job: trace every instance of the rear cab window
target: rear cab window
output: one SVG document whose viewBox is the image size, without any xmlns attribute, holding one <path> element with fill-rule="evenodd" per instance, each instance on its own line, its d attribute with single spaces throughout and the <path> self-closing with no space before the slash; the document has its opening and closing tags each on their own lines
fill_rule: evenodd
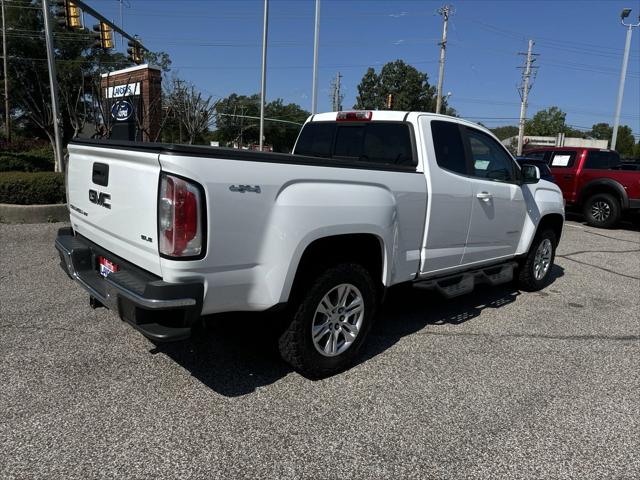
<svg viewBox="0 0 640 480">
<path fill-rule="evenodd" d="M 304 126 L 297 142 L 293 153 L 298 155 L 331 158 L 373 164 L 396 165 L 406 167 L 415 167 L 417 163 L 409 124 L 402 122 L 381 122 L 310 122 Z"/>
</svg>

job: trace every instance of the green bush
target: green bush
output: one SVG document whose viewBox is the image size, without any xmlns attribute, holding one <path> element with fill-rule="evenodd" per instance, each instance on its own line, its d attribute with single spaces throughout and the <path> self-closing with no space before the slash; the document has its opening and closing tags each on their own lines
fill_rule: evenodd
<svg viewBox="0 0 640 480">
<path fill-rule="evenodd" d="M 56 204 L 65 202 L 64 173 L 46 172 L 0 172 L 0 203 L 27 205 L 30 204 Z"/>
<path fill-rule="evenodd" d="M 0 172 L 16 171 L 27 172 L 51 172 L 54 168 L 53 156 L 45 149 L 39 149 L 21 153 L 11 152 L 0 152 Z"/>
<path fill-rule="evenodd" d="M 24 152 L 37 150 L 46 151 L 48 156 L 53 156 L 53 152 L 51 144 L 45 140 L 29 137 L 23 137 L 14 135 L 11 142 L 7 142 L 4 137 L 0 138 L 0 150 L 12 152 Z"/>
</svg>

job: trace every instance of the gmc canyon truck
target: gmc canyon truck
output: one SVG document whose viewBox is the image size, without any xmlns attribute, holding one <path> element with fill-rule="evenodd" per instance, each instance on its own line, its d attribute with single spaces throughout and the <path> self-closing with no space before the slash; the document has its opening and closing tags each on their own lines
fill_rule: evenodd
<svg viewBox="0 0 640 480">
<path fill-rule="evenodd" d="M 418 112 L 360 111 L 317 114 L 307 119 L 291 155 L 197 146 L 81 140 L 70 143 L 67 177 L 71 228 L 61 229 L 55 242 L 64 270 L 90 294 L 91 306 L 108 306 L 154 342 L 186 339 L 201 316 L 220 312 L 282 310 L 279 317 L 288 319 L 278 342 L 282 357 L 303 375 L 318 378 L 336 373 L 350 365 L 365 341 L 380 302 L 389 286 L 418 281 L 450 298 L 471 291 L 477 283 L 499 284 L 517 279 L 524 290 L 539 290 L 548 282 L 564 220 L 564 203 L 558 186 L 540 179 L 538 167 L 518 164 L 489 131 L 475 124 L 451 117 Z"/>
<path fill-rule="evenodd" d="M 640 171 L 626 169 L 617 152 L 604 149 L 573 147 L 544 147 L 528 151 L 526 156 L 544 161 L 549 164 L 552 174 L 563 193 L 567 206 L 580 209 L 589 225 L 601 228 L 613 228 L 625 212 L 640 212 Z"/>
</svg>

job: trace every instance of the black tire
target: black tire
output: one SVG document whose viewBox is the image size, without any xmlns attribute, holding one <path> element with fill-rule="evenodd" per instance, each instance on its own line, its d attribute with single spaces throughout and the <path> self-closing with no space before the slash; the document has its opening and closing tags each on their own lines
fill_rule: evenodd
<svg viewBox="0 0 640 480">
<path fill-rule="evenodd" d="M 325 270 L 306 284 L 300 295 L 300 299 L 294 306 L 293 318 L 278 340 L 281 357 L 297 371 L 306 377 L 315 379 L 329 376 L 344 370 L 352 364 L 365 341 L 373 322 L 377 301 L 377 292 L 370 273 L 359 264 L 341 264 Z M 322 323 L 323 316 L 317 317 L 316 310 L 325 296 L 338 286 L 343 284 L 349 284 L 356 287 L 362 297 L 364 308 L 361 324 L 355 339 L 343 352 L 334 356 L 325 356 L 318 351 L 312 337 L 312 327 L 319 319 Z M 346 335 L 342 334 L 342 345 L 346 344 Z M 327 333 L 331 338 L 331 328 Z"/>
<path fill-rule="evenodd" d="M 612 228 L 617 224 L 621 217 L 621 207 L 619 202 L 613 195 L 605 193 L 600 193 L 592 196 L 587 199 L 583 206 L 583 214 L 588 224 L 591 226 L 599 228 Z"/>
<path fill-rule="evenodd" d="M 549 284 L 554 263 L 557 244 L 557 239 L 554 231 L 549 229 L 541 232 L 537 233 L 525 258 L 519 268 L 518 275 L 518 284 L 521 289 L 527 291 L 537 291 L 542 289 Z M 546 240 L 550 241 L 551 253 L 549 265 L 543 276 L 538 278 L 536 275 L 536 257 L 540 247 Z"/>
</svg>

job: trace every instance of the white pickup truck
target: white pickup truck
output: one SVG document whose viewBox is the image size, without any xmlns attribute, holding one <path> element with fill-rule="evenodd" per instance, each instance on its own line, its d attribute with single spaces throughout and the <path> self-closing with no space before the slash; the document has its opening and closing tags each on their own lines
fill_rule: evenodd
<svg viewBox="0 0 640 480">
<path fill-rule="evenodd" d="M 327 376 L 347 367 L 363 345 L 386 288 L 406 282 L 421 282 L 449 297 L 467 293 L 479 282 L 497 284 L 517 279 L 523 289 L 538 290 L 548 282 L 564 220 L 563 194 L 555 184 L 542 180 L 536 166 L 520 167 L 495 137 L 483 127 L 456 118 L 419 112 L 360 111 L 317 114 L 303 126 L 292 155 L 197 146 L 81 140 L 69 144 L 67 187 L 71 226 L 59 232 L 56 243 L 64 270 L 90 293 L 91 306 L 108 306 L 153 341 L 186 339 L 202 315 L 220 312 L 281 310 L 287 321 L 279 341 L 281 356 L 300 372 L 310 377 Z"/>
</svg>

